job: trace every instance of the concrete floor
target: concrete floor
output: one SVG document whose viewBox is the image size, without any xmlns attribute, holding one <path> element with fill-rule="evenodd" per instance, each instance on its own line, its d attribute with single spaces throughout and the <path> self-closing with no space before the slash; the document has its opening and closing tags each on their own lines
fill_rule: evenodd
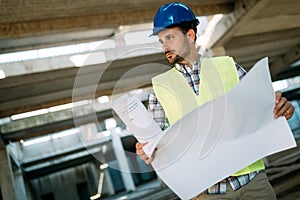
<svg viewBox="0 0 300 200">
<path fill-rule="evenodd" d="M 110 197 L 102 199 L 104 200 L 141 200 L 139 199 L 148 200 L 175 200 L 179 199 L 177 196 L 158 179 L 155 180 L 150 182 L 149 182 L 137 187 L 135 192 L 123 192 L 117 195 Z"/>
</svg>

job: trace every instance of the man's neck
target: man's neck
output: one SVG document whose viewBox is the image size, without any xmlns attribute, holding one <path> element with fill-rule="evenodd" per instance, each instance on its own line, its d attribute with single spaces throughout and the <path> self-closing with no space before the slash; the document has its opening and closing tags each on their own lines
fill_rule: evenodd
<svg viewBox="0 0 300 200">
<path fill-rule="evenodd" d="M 193 66 L 195 62 L 199 59 L 199 55 L 196 53 L 193 54 L 188 56 L 185 58 L 185 59 L 178 63 L 179 64 L 189 66 L 192 70 L 193 68 Z"/>
</svg>

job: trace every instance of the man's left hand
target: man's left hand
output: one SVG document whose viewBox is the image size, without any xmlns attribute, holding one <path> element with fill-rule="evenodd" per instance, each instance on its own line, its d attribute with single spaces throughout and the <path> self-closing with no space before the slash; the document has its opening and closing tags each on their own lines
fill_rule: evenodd
<svg viewBox="0 0 300 200">
<path fill-rule="evenodd" d="M 282 93 L 278 91 L 278 92 L 275 93 L 275 106 L 273 111 L 274 113 L 274 117 L 277 118 L 281 116 L 284 116 L 287 120 L 291 118 L 294 112 L 294 108 L 292 104 L 284 97 L 282 97 Z"/>
</svg>

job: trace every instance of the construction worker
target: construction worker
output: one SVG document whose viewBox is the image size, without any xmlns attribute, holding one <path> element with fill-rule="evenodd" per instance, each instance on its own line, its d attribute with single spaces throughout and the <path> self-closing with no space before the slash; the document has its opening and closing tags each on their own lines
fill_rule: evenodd
<svg viewBox="0 0 300 200">
<path fill-rule="evenodd" d="M 152 114 L 155 120 L 163 130 L 178 120 L 185 114 L 199 106 L 197 103 L 190 103 L 191 97 L 196 100 L 192 102 L 200 102 L 204 103 L 212 99 L 203 87 L 199 87 L 201 66 L 205 65 L 202 61 L 201 57 L 198 53 L 195 43 L 196 39 L 198 20 L 190 8 L 183 4 L 178 2 L 163 5 L 157 12 L 154 18 L 154 22 L 153 35 L 158 35 L 164 53 L 166 58 L 174 67 L 170 70 L 157 76 L 152 79 L 153 89 L 149 97 L 149 110 Z M 275 193 L 264 171 L 264 164 L 262 159 L 245 168 L 210 187 L 204 192 L 193 198 L 196 199 L 271 199 L 276 199 Z M 231 57 L 225 56 L 210 59 L 214 64 L 226 71 L 226 74 L 216 74 L 222 81 L 222 87 L 227 88 L 222 92 L 224 93 L 230 89 L 235 85 L 246 75 L 246 71 L 242 67 L 235 63 Z M 282 97 L 280 92 L 276 92 L 276 97 L 274 109 L 274 117 L 284 116 L 288 120 L 293 114 L 294 108 L 286 98 Z M 149 159 L 142 148 L 146 144 L 136 143 L 136 153 L 149 165 L 155 157 L 156 150 Z M 181 106 L 170 102 L 174 91 L 176 96 L 180 98 Z M 212 173 L 221 166 L 212 166 Z M 220 87 L 217 85 L 211 85 L 209 89 Z M 170 89 L 164 90 L 161 85 Z M 207 74 L 201 74 L 204 78 Z"/>
</svg>

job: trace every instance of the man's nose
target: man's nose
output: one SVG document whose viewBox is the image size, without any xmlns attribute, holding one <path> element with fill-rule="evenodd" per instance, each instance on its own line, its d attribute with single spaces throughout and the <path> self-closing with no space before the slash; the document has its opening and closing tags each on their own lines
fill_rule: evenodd
<svg viewBox="0 0 300 200">
<path fill-rule="evenodd" d="M 163 52 L 166 52 L 170 50 L 169 44 L 168 46 L 165 42 L 162 46 L 163 50 Z"/>
</svg>

